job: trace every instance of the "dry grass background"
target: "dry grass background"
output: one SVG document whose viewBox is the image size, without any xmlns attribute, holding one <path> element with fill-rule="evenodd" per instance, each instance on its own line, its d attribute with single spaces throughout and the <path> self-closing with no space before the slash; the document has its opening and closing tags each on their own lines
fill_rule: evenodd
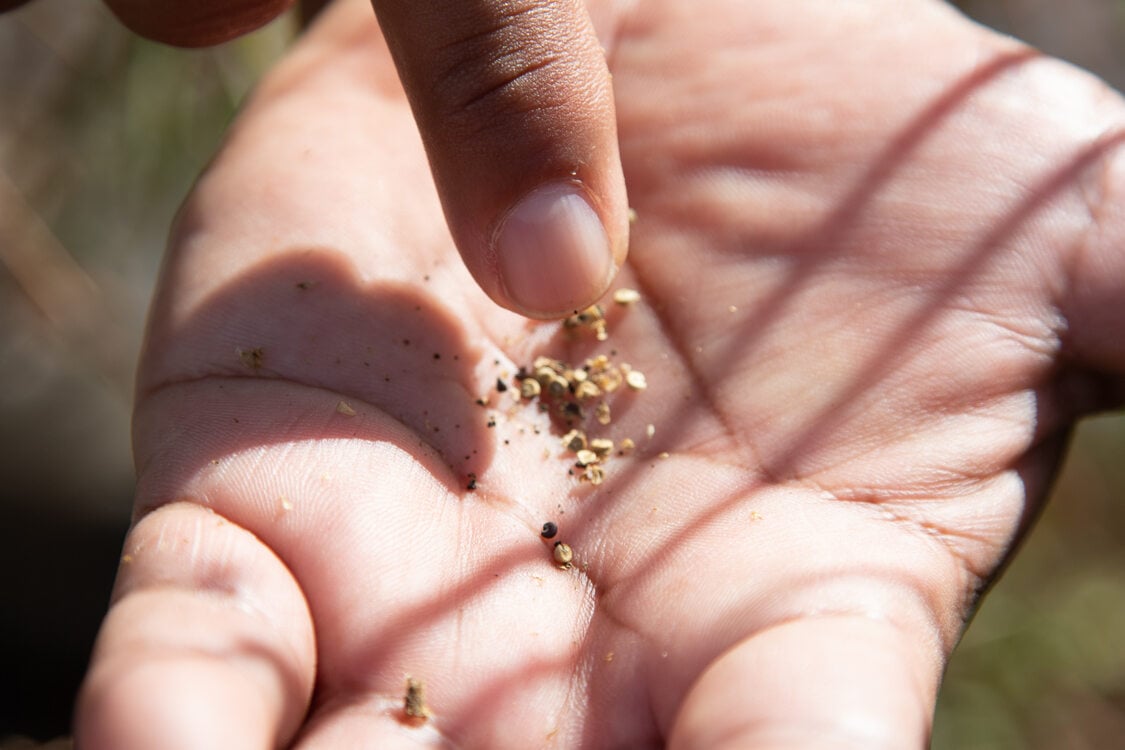
<svg viewBox="0 0 1125 750">
<path fill-rule="evenodd" d="M 216 49 L 190 52 L 159 47 L 127 35 L 95 0 L 40 0 L 0 19 L 0 736 L 22 734 L 43 739 L 66 732 L 71 700 L 105 604 L 128 516 L 132 481 L 128 431 L 131 379 L 145 310 L 169 221 L 192 180 L 209 157 L 246 91 L 291 40 L 295 23 L 288 17 L 245 39 Z M 1081 426 L 1049 507 L 1016 562 L 988 598 L 952 661 L 938 707 L 933 747 L 945 749 L 1125 748 L 1125 418 L 1092 419 Z M 956 4 L 979 20 L 1095 71 L 1119 89 L 1125 88 L 1125 0 L 967 0 Z"/>
</svg>

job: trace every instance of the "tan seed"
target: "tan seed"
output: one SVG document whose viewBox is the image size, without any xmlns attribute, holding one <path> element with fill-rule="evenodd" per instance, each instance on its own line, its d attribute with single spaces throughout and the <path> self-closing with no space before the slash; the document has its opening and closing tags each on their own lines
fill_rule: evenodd
<svg viewBox="0 0 1125 750">
<path fill-rule="evenodd" d="M 407 678 L 406 694 L 404 700 L 404 712 L 407 717 L 414 719 L 425 721 L 432 715 L 425 701 L 424 684 L 421 680 L 411 678 Z"/>
<path fill-rule="evenodd" d="M 612 452 L 614 445 L 613 441 L 611 439 L 601 438 L 597 438 L 589 441 L 589 449 L 595 453 L 599 458 L 603 458 Z"/>
<path fill-rule="evenodd" d="M 553 555 L 555 561 L 558 566 L 565 569 L 570 568 L 573 560 L 573 550 L 568 544 L 561 542 L 556 542 L 554 546 Z"/>
<path fill-rule="evenodd" d="M 595 486 L 599 485 L 604 481 L 605 475 L 605 469 L 598 465 L 591 465 L 586 467 L 584 474 L 582 478 L 589 482 L 590 484 Z"/>
<path fill-rule="evenodd" d="M 576 462 L 579 467 L 585 467 L 598 462 L 600 457 L 593 451 L 588 449 L 583 449 L 576 452 Z"/>
<path fill-rule="evenodd" d="M 615 303 L 625 306 L 634 304 L 640 301 L 641 297 L 640 293 L 634 289 L 626 288 L 620 288 L 614 292 L 613 299 Z"/>
<path fill-rule="evenodd" d="M 611 421 L 611 412 L 608 403 L 603 401 L 599 403 L 595 409 L 595 417 L 598 422 L 603 425 L 608 425 Z"/>
<path fill-rule="evenodd" d="M 520 383 L 520 394 L 523 399 L 531 400 L 540 395 L 541 391 L 540 383 L 536 380 L 531 378 L 525 378 Z"/>
<path fill-rule="evenodd" d="M 644 390 L 647 386 L 647 381 L 644 373 L 638 370 L 631 370 L 625 375 L 625 380 L 629 387 L 635 390 Z"/>
<path fill-rule="evenodd" d="M 565 447 L 569 450 L 576 453 L 587 448 L 587 439 L 584 432 L 576 429 L 572 429 L 563 437 L 562 442 Z"/>
<path fill-rule="evenodd" d="M 594 383 L 588 380 L 583 380 L 576 385 L 574 394 L 577 399 L 582 400 L 587 400 L 601 396 L 601 389 Z"/>
</svg>

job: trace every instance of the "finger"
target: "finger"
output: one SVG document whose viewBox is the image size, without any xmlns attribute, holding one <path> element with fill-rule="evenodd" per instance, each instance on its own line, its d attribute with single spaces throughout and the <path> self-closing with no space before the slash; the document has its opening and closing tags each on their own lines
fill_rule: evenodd
<svg viewBox="0 0 1125 750">
<path fill-rule="evenodd" d="M 900 630 L 884 621 L 858 617 L 826 617 L 785 623 L 741 643 L 715 661 L 690 690 L 674 726 L 668 746 L 672 750 L 691 748 L 706 750 L 769 750 L 864 749 L 927 747 L 941 659 L 908 643 Z"/>
<path fill-rule="evenodd" d="M 76 745 L 86 750 L 131 750 L 135 749 L 198 750 L 223 747 L 267 750 L 284 744 L 294 735 L 305 712 L 312 686 L 314 666 L 313 636 L 308 609 L 295 583 L 282 563 L 250 533 L 193 504 L 181 503 L 157 509 L 129 533 L 110 612 L 97 639 L 90 669 L 79 696 L 75 720 Z"/>
<path fill-rule="evenodd" d="M 625 256 L 628 227 L 626 198 L 617 145 L 614 109 L 606 60 L 581 0 L 527 0 L 518 3 L 499 0 L 374 0 L 375 9 L 418 123 L 452 235 L 468 268 L 485 292 L 501 305 L 534 317 L 560 316 L 591 304 L 605 291 Z"/>
<path fill-rule="evenodd" d="M 150 39 L 175 46 L 196 47 L 217 44 L 249 32 L 262 26 L 280 14 L 292 4 L 293 0 L 198 0 L 191 2 L 136 0 L 105 0 L 106 4 L 128 29 Z"/>
</svg>

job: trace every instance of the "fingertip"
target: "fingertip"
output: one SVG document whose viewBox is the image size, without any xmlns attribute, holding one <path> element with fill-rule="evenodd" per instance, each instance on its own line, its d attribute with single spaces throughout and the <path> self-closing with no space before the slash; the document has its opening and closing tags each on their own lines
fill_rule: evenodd
<svg viewBox="0 0 1125 750">
<path fill-rule="evenodd" d="M 533 318 L 557 318 L 584 309 L 605 293 L 618 269 L 617 257 L 603 221 L 580 185 L 566 182 L 554 182 L 543 185 L 522 197 L 502 219 L 493 237 L 492 250 L 504 305 Z"/>
<path fill-rule="evenodd" d="M 141 660 L 122 670 L 108 665 L 90 674 L 79 696 L 75 717 L 75 743 L 84 750 L 211 750 L 222 747 L 266 750 L 277 746 L 276 712 L 269 702 L 247 679 L 219 660 L 184 655 Z"/>
<path fill-rule="evenodd" d="M 294 0 L 242 0 L 235 2 L 215 0 L 197 0 L 193 2 L 152 2 L 148 0 L 104 0 L 106 4 L 122 23 L 132 31 L 151 40 L 179 47 L 200 47 L 222 43 L 263 26 L 286 10 Z"/>
<path fill-rule="evenodd" d="M 178 750 L 226 747 L 271 749 L 295 735 L 310 700 L 315 670 L 315 648 L 310 613 L 295 580 L 277 557 L 251 533 L 195 504 L 184 502 L 163 506 L 146 515 L 129 533 L 111 607 L 97 637 L 89 670 L 76 702 L 74 734 L 82 750 L 129 750 L 143 748 Z"/>
</svg>

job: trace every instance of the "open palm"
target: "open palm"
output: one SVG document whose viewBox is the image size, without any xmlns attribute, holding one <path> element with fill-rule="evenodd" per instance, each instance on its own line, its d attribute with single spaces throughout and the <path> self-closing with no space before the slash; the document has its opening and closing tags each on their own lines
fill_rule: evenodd
<svg viewBox="0 0 1125 750">
<path fill-rule="evenodd" d="M 1119 396 L 1125 353 L 1112 332 L 1122 319 L 1121 214 L 1105 208 L 1124 110 L 1096 81 L 970 25 L 938 2 L 667 3 L 591 7 L 613 69 L 623 162 L 637 221 L 620 284 L 642 291 L 635 307 L 608 306 L 609 340 L 501 311 L 472 284 L 449 240 L 413 123 L 367 7 L 339 2 L 259 90 L 180 216 L 150 325 L 137 406 L 138 516 L 78 714 L 82 747 L 549 747 L 904 747 L 924 745 L 941 670 L 972 608 L 1041 501 L 1071 421 Z M 608 426 L 586 415 L 589 434 L 637 442 L 631 454 L 610 457 L 600 486 L 577 480 L 557 422 L 507 384 L 540 354 L 576 363 L 603 352 L 646 373 L 648 389 L 612 393 Z M 407 676 L 424 681 L 431 719 L 407 722 L 401 705 Z M 574 551 L 574 567 L 561 570 L 539 530 L 551 520 Z"/>
</svg>

